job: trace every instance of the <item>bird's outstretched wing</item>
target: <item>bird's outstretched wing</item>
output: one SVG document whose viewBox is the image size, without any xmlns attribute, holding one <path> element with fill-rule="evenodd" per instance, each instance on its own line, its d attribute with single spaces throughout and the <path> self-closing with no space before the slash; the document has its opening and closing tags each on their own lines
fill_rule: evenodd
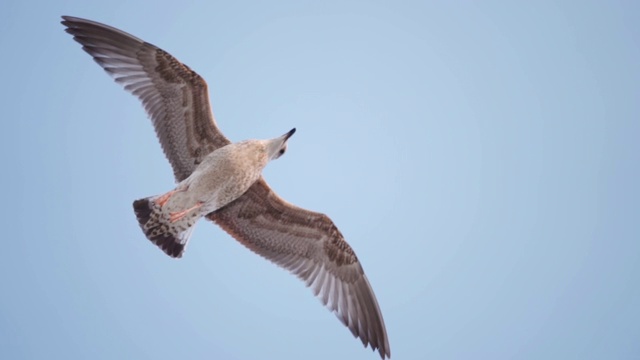
<svg viewBox="0 0 640 360">
<path fill-rule="evenodd" d="M 210 105 L 207 84 L 198 74 L 163 50 L 125 32 L 101 23 L 75 17 L 63 16 L 62 24 L 67 27 L 66 32 L 72 35 L 104 70 L 140 100 L 151 119 L 164 152 L 172 166 L 176 180 L 181 181 L 190 175 L 204 156 L 216 149 L 230 143 L 217 127 Z"/>
<path fill-rule="evenodd" d="M 359 337 L 365 346 L 370 345 L 373 350 L 377 349 L 383 359 L 391 355 L 384 321 L 374 294 L 361 265 L 352 249 L 332 221 L 326 215 L 305 210 L 288 203 L 272 191 L 262 177 L 242 196 L 226 206 L 208 215 L 209 219 L 213 221 L 249 249 L 293 273 L 306 283 L 320 299 L 351 331 L 355 337 Z"/>
</svg>

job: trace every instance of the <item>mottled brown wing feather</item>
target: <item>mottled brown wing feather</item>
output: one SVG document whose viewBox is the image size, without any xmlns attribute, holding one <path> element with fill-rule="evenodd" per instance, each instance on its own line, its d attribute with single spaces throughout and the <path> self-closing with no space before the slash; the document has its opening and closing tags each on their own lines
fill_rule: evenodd
<svg viewBox="0 0 640 360">
<path fill-rule="evenodd" d="M 378 350 L 382 358 L 390 357 L 390 350 L 383 318 L 373 291 L 355 254 L 335 225 L 326 215 L 302 209 L 288 203 L 272 191 L 262 177 L 241 197 L 224 207 L 208 215 L 209 219 L 213 221 L 249 249 L 293 273 L 306 283 L 320 299 L 351 331 L 355 337 L 359 337 L 365 346 L 370 345 L 373 350 Z"/>
<path fill-rule="evenodd" d="M 66 31 L 74 37 L 102 68 L 127 90 L 140 99 L 151 119 L 164 152 L 172 166 L 176 180 L 181 181 L 190 175 L 203 157 L 212 151 L 230 142 L 218 129 L 210 106 L 207 84 L 198 74 L 166 52 L 155 46 L 113 27 L 85 19 L 63 16 L 62 24 L 67 27 Z"/>
</svg>

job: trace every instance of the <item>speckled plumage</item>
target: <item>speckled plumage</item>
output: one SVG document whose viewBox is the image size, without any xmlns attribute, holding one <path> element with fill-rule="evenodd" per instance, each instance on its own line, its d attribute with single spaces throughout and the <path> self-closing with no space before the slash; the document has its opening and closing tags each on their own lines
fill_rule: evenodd
<svg viewBox="0 0 640 360">
<path fill-rule="evenodd" d="M 173 257 L 181 257 L 185 247 L 189 240 L 194 225 L 201 217 L 221 208 L 240 197 L 259 179 L 264 168 L 270 160 L 279 156 L 278 151 L 286 147 L 286 141 L 296 131 L 294 129 L 278 138 L 269 140 L 248 140 L 223 146 L 207 155 L 190 176 L 178 183 L 166 200 L 162 199 L 164 195 L 152 196 L 134 201 L 134 211 L 141 227 L 146 236 L 166 253 Z M 185 215 L 175 220 L 176 215 L 188 210 Z M 188 211 L 195 204 L 199 204 L 196 209 Z"/>
<path fill-rule="evenodd" d="M 141 101 L 153 124 L 163 150 L 173 169 L 179 191 L 190 177 L 200 179 L 191 183 L 187 190 L 175 192 L 164 202 L 165 196 L 141 199 L 133 202 L 136 215 L 147 237 L 169 255 L 176 257 L 182 256 L 194 222 L 203 215 L 220 226 L 242 244 L 254 252 L 288 270 L 305 282 L 320 299 L 363 344 L 377 350 L 383 359 L 390 357 L 390 348 L 383 318 L 373 291 L 356 255 L 334 223 L 326 215 L 296 207 L 278 196 L 258 173 L 243 174 L 241 170 L 235 172 L 242 185 L 235 188 L 220 178 L 226 163 L 215 157 L 217 153 L 222 154 L 231 142 L 219 131 L 211 110 L 206 82 L 195 72 L 162 49 L 115 28 L 89 20 L 64 16 L 62 24 L 105 71 Z M 183 216 L 180 210 L 189 205 L 195 210 Z M 211 196 L 216 199 L 198 205 L 203 196 Z"/>
</svg>

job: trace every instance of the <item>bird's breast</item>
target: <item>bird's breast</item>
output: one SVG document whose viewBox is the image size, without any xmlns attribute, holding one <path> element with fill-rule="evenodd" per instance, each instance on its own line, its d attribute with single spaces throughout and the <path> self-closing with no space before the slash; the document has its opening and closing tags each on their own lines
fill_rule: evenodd
<svg viewBox="0 0 640 360">
<path fill-rule="evenodd" d="M 262 169 L 257 169 L 250 163 L 233 156 L 216 156 L 200 164 L 194 173 L 189 185 L 188 191 L 193 198 L 206 203 L 213 207 L 212 211 L 221 207 L 236 199 L 246 192 L 251 185 L 259 178 Z"/>
</svg>

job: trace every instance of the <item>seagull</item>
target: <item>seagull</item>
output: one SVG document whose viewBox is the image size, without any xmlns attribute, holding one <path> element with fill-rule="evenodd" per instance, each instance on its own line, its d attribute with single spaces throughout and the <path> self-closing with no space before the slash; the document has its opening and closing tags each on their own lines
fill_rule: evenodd
<svg viewBox="0 0 640 360">
<path fill-rule="evenodd" d="M 282 199 L 271 189 L 262 176 L 262 171 L 269 161 L 277 159 L 285 153 L 288 141 L 295 132 L 295 128 L 281 136 L 267 140 L 248 140 L 232 143 L 219 130 L 210 106 L 207 84 L 203 78 L 164 50 L 116 28 L 90 20 L 62 15 L 65 29 L 109 75 L 141 101 L 152 123 L 165 155 L 171 164 L 177 184 L 172 191 L 134 201 L 133 206 L 138 221 L 146 237 L 171 257 L 179 258 L 183 255 L 194 225 L 202 217 L 214 222 L 248 249 L 294 274 L 306 284 L 320 300 L 365 346 L 378 351 L 382 359 L 390 358 L 390 349 L 384 321 L 375 296 L 358 258 L 332 220 L 324 214 L 300 208 Z"/>
</svg>

